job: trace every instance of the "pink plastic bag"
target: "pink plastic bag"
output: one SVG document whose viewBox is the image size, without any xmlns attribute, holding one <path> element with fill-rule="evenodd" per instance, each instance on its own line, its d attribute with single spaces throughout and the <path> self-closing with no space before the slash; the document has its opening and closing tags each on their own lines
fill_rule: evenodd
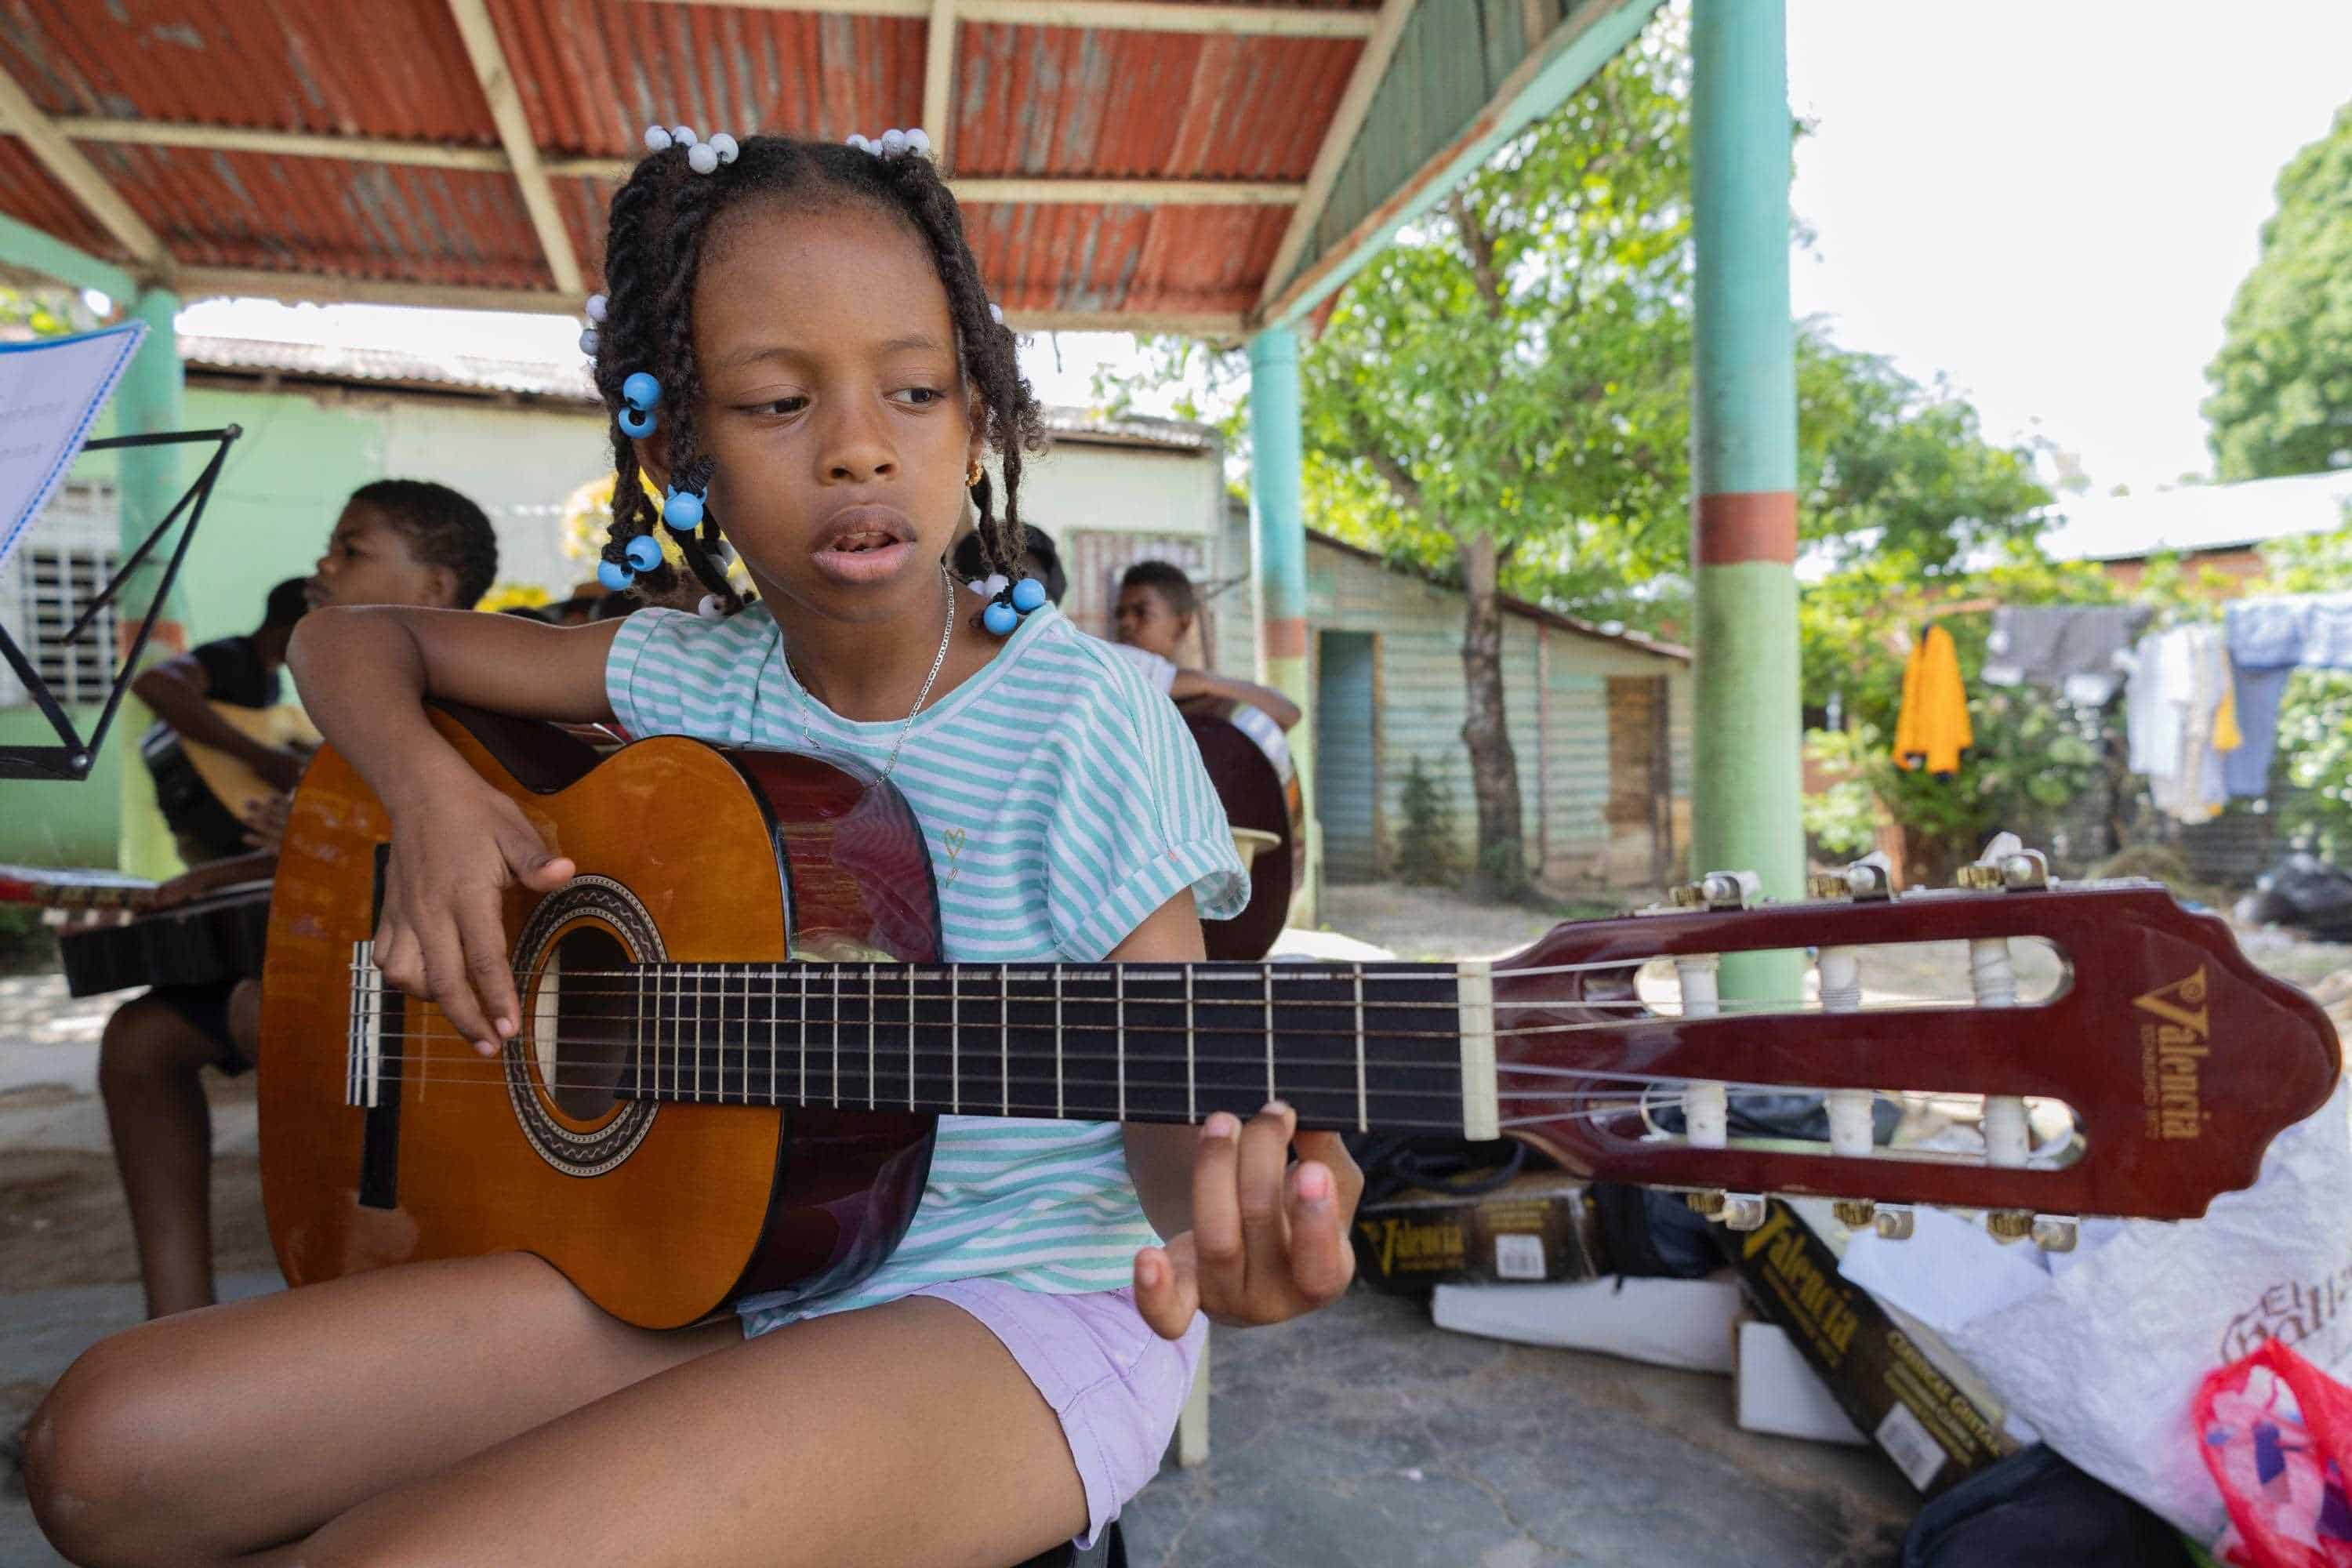
<svg viewBox="0 0 2352 1568">
<path fill-rule="evenodd" d="M 2346 1475 L 2352 1470 L 2352 1391 L 2320 1371 L 2293 1348 L 2268 1339 L 2249 1354 L 2205 1377 L 2193 1406 L 2205 1463 L 2223 1498 L 2232 1525 L 2216 1549 L 2222 1560 L 2242 1568 L 2352 1568 L 2352 1503 L 2347 1503 Z"/>
</svg>

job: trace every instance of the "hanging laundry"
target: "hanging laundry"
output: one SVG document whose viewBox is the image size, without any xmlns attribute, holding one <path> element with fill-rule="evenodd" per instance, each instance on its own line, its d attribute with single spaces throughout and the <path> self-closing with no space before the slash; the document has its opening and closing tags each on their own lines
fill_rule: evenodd
<svg viewBox="0 0 2352 1568">
<path fill-rule="evenodd" d="M 1897 765 L 1907 770 L 1924 769 L 1941 777 L 1957 772 L 1962 753 L 1974 743 L 1956 647 L 1948 632 L 1932 624 L 1921 633 L 1906 664 L 1902 703 L 1898 713 L 1893 755 Z"/>
<path fill-rule="evenodd" d="M 2132 605 L 2005 606 L 1994 610 L 1981 679 L 1996 686 L 2031 685 L 2056 691 L 2076 704 L 2103 708 L 2124 682 L 2128 654 L 2154 613 L 2148 607 Z"/>
<path fill-rule="evenodd" d="M 2227 799 L 2223 758 L 2242 746 L 2223 632 L 2217 626 L 2197 625 L 2174 627 L 2143 642 L 2139 666 L 2129 691 L 2140 725 L 2133 734 L 2135 771 L 2146 771 L 2157 808 L 2184 823 L 2205 822 L 2220 814 Z"/>
<path fill-rule="evenodd" d="M 2265 795 L 2275 743 L 2278 715 L 2288 681 L 2296 668 L 2352 669 L 2352 594 L 2252 598 L 2231 602 L 2225 609 L 2226 636 L 2233 671 L 2237 717 L 2245 742 L 2225 764 L 2226 786 L 2232 796 Z"/>
</svg>

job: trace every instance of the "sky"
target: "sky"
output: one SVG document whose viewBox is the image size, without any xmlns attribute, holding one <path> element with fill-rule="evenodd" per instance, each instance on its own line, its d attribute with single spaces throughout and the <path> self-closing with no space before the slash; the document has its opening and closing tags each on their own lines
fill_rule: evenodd
<svg viewBox="0 0 2352 1568">
<path fill-rule="evenodd" d="M 1991 438 L 2043 437 L 2074 458 L 2095 493 L 2155 489 L 2211 471 L 2200 405 L 2231 294 L 2255 259 L 2278 169 L 2298 147 L 2325 134 L 2336 107 L 2352 98 L 2351 0 L 1787 0 L 1791 109 L 1814 128 L 1800 144 L 1790 204 L 1813 240 L 1792 259 L 1792 307 L 1799 316 L 1823 316 L 1844 346 L 1886 354 L 1918 380 L 1943 376 L 1977 404 Z M 541 359 L 571 353 L 581 322 L 545 318 L 215 300 L 189 308 L 182 331 L 361 343 L 381 342 Z M 1127 361 L 1128 340 L 1109 334 L 1064 334 L 1028 344 L 1024 366 L 1048 402 L 1085 404 L 1097 366 Z"/>
</svg>

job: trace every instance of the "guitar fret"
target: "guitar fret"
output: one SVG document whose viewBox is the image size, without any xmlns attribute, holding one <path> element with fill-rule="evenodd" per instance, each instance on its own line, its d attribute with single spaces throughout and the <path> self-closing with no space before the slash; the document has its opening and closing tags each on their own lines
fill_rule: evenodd
<svg viewBox="0 0 2352 1568">
<path fill-rule="evenodd" d="M 910 966 L 907 972 L 908 995 L 908 1108 L 910 1112 L 916 1109 L 916 1052 L 915 969 Z"/>
<path fill-rule="evenodd" d="M 877 966 L 868 962 L 866 967 L 868 984 L 866 1003 L 867 1047 L 867 1070 L 868 1109 L 878 1109 L 877 1060 L 878 1044 L 876 1026 Z"/>
<path fill-rule="evenodd" d="M 951 1109 L 953 1113 L 961 1114 L 960 994 L 960 965 L 949 964 L 948 969 L 950 1013 L 950 1060 L 951 1079 Z"/>
<path fill-rule="evenodd" d="M 1055 971 L 1055 1025 L 1054 1028 L 1055 1117 L 1065 1116 L 1064 1029 L 1064 971 L 1057 967 Z"/>
<path fill-rule="evenodd" d="M 833 1061 L 832 1086 L 832 1101 L 836 1110 L 840 1105 L 841 964 L 832 964 L 833 1012 L 833 1026 L 831 1031 Z"/>
<path fill-rule="evenodd" d="M 1276 1089 L 1274 1021 L 1274 998 L 1271 965 L 1261 965 L 1261 978 L 1264 1005 L 1266 1065 L 1267 1100 L 1270 1104 L 1280 1098 Z"/>
<path fill-rule="evenodd" d="M 1362 965 L 1359 962 L 1354 967 L 1353 980 L 1356 1044 L 1358 1120 L 1360 1132 L 1369 1131 L 1368 1095 Z"/>
<path fill-rule="evenodd" d="M 1195 966 L 1188 963 L 1184 967 L 1186 1028 L 1186 1086 L 1187 1122 L 1196 1124 L 1200 1121 L 1197 1101 L 1197 1013 L 1194 996 Z"/>
<path fill-rule="evenodd" d="M 1114 965 L 1115 994 L 1115 1029 L 1113 1047 L 1116 1061 L 1118 1090 L 1118 1121 L 1123 1122 L 1127 1120 L 1125 965 Z"/>
<path fill-rule="evenodd" d="M 770 976 L 770 1048 L 768 1087 L 768 1102 L 773 1104 L 781 1101 L 777 1074 L 778 1061 L 777 1037 L 779 1022 L 777 1015 L 777 1005 L 781 999 L 781 970 L 772 963 Z"/>
<path fill-rule="evenodd" d="M 1009 965 L 1000 963 L 1000 1025 L 999 1028 L 1000 1063 L 1001 1114 L 1010 1117 L 1009 1008 Z"/>
</svg>

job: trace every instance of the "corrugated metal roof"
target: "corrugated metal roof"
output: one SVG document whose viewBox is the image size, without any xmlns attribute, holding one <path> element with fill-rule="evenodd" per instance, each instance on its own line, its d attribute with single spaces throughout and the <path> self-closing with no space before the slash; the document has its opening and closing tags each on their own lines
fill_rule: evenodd
<svg viewBox="0 0 2352 1568">
<path fill-rule="evenodd" d="M 2184 486 L 2174 489 L 2131 496 L 2071 499 L 2059 503 L 2059 521 L 2041 537 L 2041 547 L 2055 560 L 2135 560 L 2160 551 L 2191 552 L 2260 544 L 2293 535 L 2334 531 L 2352 520 L 2352 468 L 2336 471 L 2227 484 Z"/>
<path fill-rule="evenodd" d="M 320 344 L 245 338 L 182 334 L 177 341 L 182 360 L 192 369 L 284 376 L 341 383 L 363 383 L 480 395 L 514 395 L 593 405 L 598 399 L 583 361 L 550 362 L 461 353 L 435 355 L 394 349 Z M 1215 449 L 1220 445 L 1214 430 L 1194 422 L 1138 416 L 1117 416 L 1069 406 L 1050 406 L 1044 412 L 1048 431 L 1057 439 L 1197 452 Z"/>
<path fill-rule="evenodd" d="M 499 138 L 456 26 L 443 0 L 14 0 L 0 26 L 0 62 L 47 114 L 391 139 L 496 153 Z M 1361 39 L 1181 34 L 985 24 L 961 26 L 951 118 L 959 176 L 1304 181 L 1363 46 Z M 927 25 L 922 19 L 616 0 L 488 0 L 491 17 L 543 159 L 635 157 L 648 121 L 838 138 L 920 118 Z M 79 147 L 183 264 L 543 293 L 552 278 L 514 180 L 503 173 L 84 141 Z M 1286 206 L 1079 205 L 971 205 L 969 225 L 990 282 L 1013 310 L 1071 312 L 1239 312 L 1254 306 L 1292 209 Z M 117 262 L 132 259 L 11 139 L 0 150 L 0 209 Z M 595 271 L 611 180 L 569 174 L 551 176 L 558 211 L 584 268 Z"/>
</svg>

